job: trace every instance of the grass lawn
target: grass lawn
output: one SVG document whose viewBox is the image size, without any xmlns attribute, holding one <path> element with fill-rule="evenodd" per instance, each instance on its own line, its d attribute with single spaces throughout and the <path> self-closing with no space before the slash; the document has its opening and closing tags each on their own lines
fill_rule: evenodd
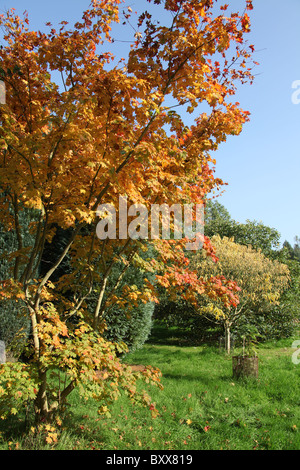
<svg viewBox="0 0 300 470">
<path fill-rule="evenodd" d="M 83 402 L 73 391 L 72 400 L 74 406 L 73 414 L 68 423 L 62 431 L 58 443 L 54 448 L 64 450 L 98 449 L 109 450 L 242 450 L 300 450 L 300 365 L 292 364 L 292 355 L 295 350 L 291 348 L 293 339 L 283 340 L 262 345 L 259 349 L 259 379 L 232 379 L 232 359 L 216 347 L 205 345 L 195 346 L 184 342 L 178 331 L 174 330 L 167 331 L 155 328 L 154 334 L 143 348 L 126 357 L 126 361 L 131 364 L 148 364 L 158 367 L 162 372 L 163 391 L 152 387 L 149 392 L 159 411 L 159 416 L 152 420 L 149 410 L 131 405 L 124 397 L 114 404 L 111 418 L 100 417 L 97 413 L 97 409 L 91 401 Z M 41 448 L 41 444 L 27 438 L 12 435 L 12 429 L 8 427 L 2 433 L 1 449 Z"/>
</svg>

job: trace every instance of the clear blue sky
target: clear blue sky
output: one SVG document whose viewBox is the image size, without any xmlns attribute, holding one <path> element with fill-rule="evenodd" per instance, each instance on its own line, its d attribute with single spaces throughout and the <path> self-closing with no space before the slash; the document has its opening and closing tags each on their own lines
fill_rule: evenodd
<svg viewBox="0 0 300 470">
<path fill-rule="evenodd" d="M 229 184 L 218 200 L 227 208 L 234 219 L 242 223 L 247 219 L 261 221 L 266 225 L 275 228 L 281 233 L 282 241 L 287 240 L 293 244 L 295 235 L 300 236 L 300 190 L 299 186 L 300 164 L 300 104 L 292 104 L 292 83 L 300 78 L 300 0 L 253 0 L 254 9 L 251 13 L 252 28 L 248 39 L 256 48 L 255 59 L 260 63 L 256 71 L 257 75 L 253 85 L 242 87 L 236 97 L 242 108 L 251 111 L 251 122 L 245 125 L 241 136 L 231 137 L 214 155 L 217 161 L 215 174 Z M 31 29 L 44 29 L 44 25 L 48 20 L 55 25 L 62 20 L 67 20 L 72 24 L 81 18 L 81 14 L 89 5 L 89 0 L 53 0 L 45 2 L 34 0 L 0 0 L 0 11 L 14 7 L 21 16 L 25 9 L 29 14 Z M 149 4 L 144 0 L 128 0 L 126 4 L 139 11 L 144 5 L 150 10 Z M 221 4 L 228 3 L 233 10 L 239 9 L 245 3 L 240 0 L 223 0 Z M 115 50 L 122 55 L 126 43 L 116 42 L 114 46 Z M 127 40 L 119 36 L 119 40 Z"/>
</svg>

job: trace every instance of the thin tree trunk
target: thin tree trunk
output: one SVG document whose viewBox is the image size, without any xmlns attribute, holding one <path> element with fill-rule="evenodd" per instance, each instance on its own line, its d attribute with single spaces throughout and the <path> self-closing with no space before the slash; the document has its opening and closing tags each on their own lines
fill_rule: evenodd
<svg viewBox="0 0 300 470">
<path fill-rule="evenodd" d="M 49 410 L 47 396 L 47 370 L 45 369 L 40 369 L 39 372 L 40 387 L 35 401 L 35 411 L 36 421 L 38 422 L 43 421 L 47 421 L 49 418 Z"/>
<path fill-rule="evenodd" d="M 94 315 L 94 328 L 96 328 L 98 323 L 99 317 L 99 315 L 103 299 L 106 288 L 109 272 L 106 277 L 103 280 L 100 292 L 98 298 L 98 300 Z"/>
<path fill-rule="evenodd" d="M 225 349 L 228 354 L 230 354 L 231 349 L 230 334 L 230 324 L 226 322 L 225 325 Z"/>
<path fill-rule="evenodd" d="M 109 266 L 105 271 L 103 277 L 103 282 L 102 280 L 101 288 L 99 294 L 96 308 L 94 314 L 94 328 L 96 328 L 98 324 L 99 319 L 99 315 L 102 311 L 101 309 L 104 296 L 108 280 L 113 267 L 116 261 L 113 259 Z M 129 237 L 128 239 L 123 246 L 118 255 L 119 259 L 131 242 L 131 240 Z"/>
</svg>

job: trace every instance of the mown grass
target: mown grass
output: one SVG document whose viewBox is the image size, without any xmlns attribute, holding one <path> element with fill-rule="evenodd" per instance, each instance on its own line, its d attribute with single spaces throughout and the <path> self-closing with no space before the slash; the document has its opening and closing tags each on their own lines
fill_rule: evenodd
<svg viewBox="0 0 300 470">
<path fill-rule="evenodd" d="M 163 391 L 151 387 L 151 396 L 159 412 L 159 416 L 153 419 L 148 409 L 132 407 L 124 396 L 113 405 L 111 418 L 100 417 L 94 404 L 79 399 L 75 392 L 72 396 L 73 414 L 62 430 L 58 442 L 51 448 L 69 450 L 97 449 L 114 450 L 221 450 L 300 450 L 300 366 L 292 363 L 292 339 L 261 345 L 259 349 L 259 379 L 232 379 L 232 359 L 217 347 L 209 345 L 193 345 L 185 342 L 184 337 L 174 330 L 156 330 L 155 334 L 143 348 L 126 357 L 126 361 L 131 364 L 152 365 L 161 368 Z M 34 440 L 14 435 L 9 436 L 4 431 L 0 448 L 35 448 Z"/>
</svg>

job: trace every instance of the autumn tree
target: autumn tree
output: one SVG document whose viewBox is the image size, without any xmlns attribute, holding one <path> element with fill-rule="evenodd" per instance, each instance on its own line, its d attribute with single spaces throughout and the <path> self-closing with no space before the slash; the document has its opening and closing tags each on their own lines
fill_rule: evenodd
<svg viewBox="0 0 300 470">
<path fill-rule="evenodd" d="M 236 282 L 240 289 L 238 305 L 225 307 L 219 302 L 218 298 L 207 301 L 199 298 L 198 312 L 209 315 L 224 326 L 225 336 L 225 346 L 228 353 L 230 352 L 230 334 L 232 327 L 238 324 L 242 316 L 250 321 L 252 315 L 268 311 L 279 304 L 281 294 L 289 287 L 289 268 L 284 264 L 266 257 L 260 250 L 258 251 L 250 246 L 242 245 L 235 243 L 233 239 L 230 239 L 216 235 L 211 238 L 212 242 L 216 248 L 216 253 L 218 257 L 218 262 L 214 263 L 203 253 L 196 254 L 193 259 L 193 264 L 199 276 L 206 278 L 212 276 L 221 275 Z"/>
<path fill-rule="evenodd" d="M 2 366 L 0 371 L 2 403 L 11 403 L 8 395 L 13 383 L 18 393 L 13 398 L 15 404 L 30 399 L 35 401 L 36 416 L 49 420 L 75 387 L 100 400 L 105 411 L 109 400 L 116 398 L 122 386 L 132 399 L 136 396 L 135 380 L 114 353 L 121 346 L 107 342 L 102 335 L 104 310 L 113 303 L 128 311 L 137 299 L 147 302 L 156 300 L 155 284 L 148 281 L 139 289 L 129 285 L 116 297 L 116 287 L 109 283 L 114 265 L 121 262 L 123 266 L 116 280 L 117 287 L 128 266 L 143 263 L 143 268 L 155 273 L 155 282 L 171 290 L 178 289 L 186 299 L 193 302 L 200 293 L 220 299 L 227 306 L 237 304 L 235 285 L 229 280 L 212 276 L 205 280 L 191 272 L 184 250 L 187 240 L 152 240 L 159 256 L 155 259 L 141 260 L 139 254 L 144 240 L 132 239 L 117 226 L 117 239 L 99 240 L 96 234 L 97 210 L 100 204 L 110 204 L 119 210 L 119 196 L 126 196 L 129 204 L 142 203 L 149 209 L 152 204 L 202 204 L 207 193 L 221 185 L 222 181 L 214 177 L 212 152 L 230 135 L 238 135 L 250 115 L 233 100 L 237 82 L 252 82 L 251 46 L 246 43 L 245 36 L 250 30 L 249 12 L 252 8 L 251 0 L 246 0 L 240 12 L 227 14 L 225 5 L 218 9 L 215 1 L 154 0 L 155 5 L 166 12 L 166 24 L 158 24 L 146 11 L 136 19 L 136 31 L 127 61 L 115 59 L 109 49 L 112 27 L 120 22 L 122 7 L 120 0 L 93 0 L 90 7 L 73 27 L 62 21 L 57 29 L 47 22 L 48 32 L 30 30 L 28 16 L 20 19 L 12 9 L 0 17 L 5 46 L 0 50 L 0 73 L 6 87 L 6 104 L 1 107 L 0 156 L 1 197 L 0 212 L 1 222 L 7 231 L 14 231 L 17 245 L 10 255 L 14 262 L 11 274 L 1 281 L 1 297 L 23 300 L 31 322 L 33 358 L 29 365 Z M 56 258 L 51 260 L 42 275 L 37 275 L 44 249 L 59 229 L 68 230 L 68 236 Z M 21 214 L 26 207 L 39 211 L 38 219 L 30 221 L 25 228 L 33 237 L 32 247 L 25 246 L 22 239 Z M 193 124 L 189 126 L 176 110 L 177 106 L 186 106 L 187 113 L 194 114 L 201 103 L 206 103 L 207 112 L 197 113 Z M 65 374 L 65 385 L 59 392 L 51 389 L 49 376 L 53 371 Z M 68 255 L 70 271 L 61 277 L 54 275 Z M 92 315 L 87 308 L 91 293 L 98 295 Z M 202 248 L 214 258 L 214 250 L 206 237 Z M 133 22 L 133 12 L 128 7 L 125 17 Z M 96 371 L 103 371 L 102 380 L 96 380 Z M 149 404 L 144 394 L 140 399 Z"/>
</svg>

